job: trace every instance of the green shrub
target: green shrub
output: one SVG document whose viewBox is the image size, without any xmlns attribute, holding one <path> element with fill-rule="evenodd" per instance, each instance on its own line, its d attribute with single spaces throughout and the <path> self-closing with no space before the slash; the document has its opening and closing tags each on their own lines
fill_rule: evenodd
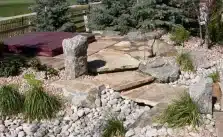
<svg viewBox="0 0 223 137">
<path fill-rule="evenodd" d="M 102 137 L 125 137 L 126 129 L 124 127 L 123 122 L 116 118 L 113 117 L 109 119 L 106 122 L 106 124 L 103 129 Z"/>
<path fill-rule="evenodd" d="M 176 100 L 173 100 L 173 103 L 168 106 L 166 110 L 159 116 L 155 118 L 162 124 L 163 124 L 167 123 L 169 127 L 176 127 L 174 128 L 182 127 L 187 125 L 191 125 L 195 128 L 197 126 L 199 126 L 201 116 L 200 115 L 199 110 L 196 103 L 194 103 L 192 99 L 190 97 L 189 93 L 185 92 L 180 96 L 180 98 Z"/>
<path fill-rule="evenodd" d="M 0 88 L 0 113 L 2 116 L 6 116 L 10 115 L 17 114 L 22 111 L 23 105 L 23 99 L 22 94 L 21 96 L 18 92 L 18 88 L 17 90 L 16 86 L 10 85 L 5 85 L 1 87 Z"/>
<path fill-rule="evenodd" d="M 55 96 L 51 96 L 45 92 L 42 86 L 42 82 L 40 80 L 36 80 L 34 76 L 35 75 L 29 74 L 27 75 L 26 74 L 24 78 L 25 78 L 29 84 L 31 88 L 26 93 L 26 97 L 24 103 L 24 112 L 27 119 L 32 120 L 36 120 L 34 119 L 40 120 L 45 119 L 49 119 L 53 118 L 58 110 L 60 109 L 61 105 L 59 101 Z"/>
<path fill-rule="evenodd" d="M 40 60 L 36 58 L 31 58 L 33 59 L 30 59 L 28 63 L 29 67 L 33 68 L 34 69 L 39 71 L 41 68 L 41 64 Z"/>
<path fill-rule="evenodd" d="M 215 7 L 211 8 L 214 10 L 212 10 L 210 19 L 209 28 L 210 38 L 212 41 L 213 42 L 221 43 L 222 45 L 223 39 L 223 24 L 222 19 L 223 5 L 223 1 L 221 0 L 216 0 L 215 5 Z"/>
<path fill-rule="evenodd" d="M 176 59 L 177 62 L 180 66 L 183 71 L 194 71 L 194 67 L 193 62 L 189 53 L 181 53 L 177 55 L 177 61 Z"/>
<path fill-rule="evenodd" d="M 198 3 L 199 0 L 186 0 L 182 1 L 170 0 L 139 0 L 138 2 L 135 0 L 102 0 L 102 4 L 99 6 L 94 8 L 89 12 L 91 13 L 89 17 L 90 28 L 95 30 L 109 30 L 120 31 L 124 34 L 131 30 L 139 29 L 144 31 L 159 28 L 165 28 L 169 29 L 178 24 L 183 24 L 183 26 L 189 30 L 197 29 L 198 27 L 197 17 L 196 14 L 191 14 L 191 12 L 194 12 L 196 8 L 192 5 L 191 1 L 194 1 Z"/>
<path fill-rule="evenodd" d="M 37 13 L 35 22 L 36 24 L 36 30 L 39 31 L 58 31 L 56 30 L 62 31 L 62 27 L 64 30 L 68 30 L 70 29 L 64 27 L 74 27 L 72 26 L 63 26 L 66 24 L 71 22 L 70 20 L 70 16 L 68 11 L 69 9 L 69 4 L 67 0 L 34 0 L 35 4 L 31 7 L 32 11 Z"/>
<path fill-rule="evenodd" d="M 220 81 L 220 76 L 219 71 L 215 71 L 217 72 L 214 72 L 208 75 L 208 77 L 212 78 L 213 82 L 215 83 Z"/>
<path fill-rule="evenodd" d="M 179 44 L 183 46 L 184 46 L 184 42 L 188 40 L 190 35 L 190 32 L 186 30 L 183 26 L 177 26 L 176 28 L 175 26 L 171 34 L 171 40 L 175 41 L 177 43 L 175 44 Z"/>
<path fill-rule="evenodd" d="M 4 57 L 1 59 L 0 60 L 0 77 L 5 77 L 14 76 L 19 74 L 21 70 L 21 68 L 26 66 L 26 60 L 25 58 L 20 56 L 15 55 L 13 56 L 8 56 Z"/>
</svg>

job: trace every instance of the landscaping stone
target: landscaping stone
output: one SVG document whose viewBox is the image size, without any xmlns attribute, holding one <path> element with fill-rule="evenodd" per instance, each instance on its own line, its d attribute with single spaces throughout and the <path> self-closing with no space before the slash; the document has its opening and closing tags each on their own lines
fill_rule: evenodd
<svg viewBox="0 0 223 137">
<path fill-rule="evenodd" d="M 139 103 L 143 103 L 147 105 L 154 106 L 161 103 L 167 103 L 167 104 L 171 103 L 173 99 L 179 97 L 179 94 L 185 91 L 187 91 L 187 88 L 181 86 L 179 87 L 175 86 L 171 86 L 167 84 L 164 84 L 154 83 L 152 84 L 151 84 L 134 89 L 122 93 L 121 95 L 123 98 L 132 100 Z"/>
<path fill-rule="evenodd" d="M 92 55 L 88 57 L 88 62 L 89 71 L 95 73 L 113 72 L 118 71 L 128 70 L 133 69 L 137 69 L 139 65 L 139 61 L 134 58 L 133 58 L 129 55 L 122 52 L 117 51 L 110 49 L 104 49 L 106 50 L 102 50 L 97 53 Z"/>
<path fill-rule="evenodd" d="M 105 89 L 105 86 L 101 84 L 95 83 L 91 81 L 83 80 L 60 80 L 53 83 L 51 84 L 53 85 L 57 88 L 62 88 L 64 96 L 69 100 L 76 106 L 80 107 L 87 107 L 92 108 L 96 107 L 101 104 L 96 101 L 101 99 L 100 98 L 101 91 Z"/>
<path fill-rule="evenodd" d="M 142 85 L 144 85 L 150 83 L 154 81 L 154 78 L 150 76 L 146 75 L 143 74 L 138 72 L 132 71 L 127 71 L 123 72 L 119 72 L 113 73 L 101 74 L 92 78 L 91 81 L 92 81 L 96 83 L 102 83 L 106 85 L 106 87 L 109 87 L 115 90 L 116 91 L 123 91 L 134 88 L 134 87 L 138 87 Z M 84 83 L 84 80 L 83 81 Z"/>
<path fill-rule="evenodd" d="M 82 75 L 87 73 L 88 69 L 87 68 L 87 50 L 88 46 L 87 37 L 86 37 L 79 35 L 69 39 L 65 39 L 62 44 L 63 46 L 64 55 L 65 65 L 65 79 L 73 79 L 78 77 Z"/>
<path fill-rule="evenodd" d="M 122 41 L 116 44 L 113 45 L 116 47 L 131 47 L 131 42 L 129 41 Z"/>
<path fill-rule="evenodd" d="M 172 45 L 160 40 L 156 40 L 153 45 L 152 47 L 153 55 L 158 56 L 173 56 L 177 55 L 177 51 L 174 46 L 175 45 Z"/>
<path fill-rule="evenodd" d="M 131 41 L 144 41 L 153 39 L 157 38 L 155 39 L 159 39 L 165 32 L 164 30 L 156 30 L 158 31 L 147 32 L 144 34 L 142 34 L 142 33 L 138 31 L 134 31 L 130 32 L 126 35 L 126 39 L 127 38 Z"/>
<path fill-rule="evenodd" d="M 131 128 L 135 128 L 140 127 L 138 128 L 143 128 L 147 126 L 153 126 L 151 125 L 155 122 L 154 121 L 155 116 L 157 116 L 161 114 L 168 106 L 169 105 L 165 103 L 162 103 L 158 104 L 151 109 L 152 110 L 145 111 L 139 116 L 135 122 L 131 127 Z"/>
<path fill-rule="evenodd" d="M 205 113 L 205 114 L 207 113 L 212 114 L 212 86 L 213 82 L 211 78 L 201 78 L 199 82 L 192 85 L 190 85 L 189 90 L 190 95 L 194 102 L 196 102 L 198 105 L 201 113 Z"/>
<path fill-rule="evenodd" d="M 151 57 L 152 57 L 152 51 L 150 50 L 145 50 L 147 51 L 140 50 L 142 51 L 135 51 L 129 52 L 129 54 L 130 56 L 135 58 L 139 60 L 146 60 Z"/>
<path fill-rule="evenodd" d="M 157 81 L 166 83 L 168 82 L 172 82 L 177 80 L 179 76 L 180 72 L 180 69 L 178 65 L 176 65 L 175 60 L 174 58 L 168 58 L 160 57 L 162 58 L 157 58 L 153 60 L 150 61 L 150 60 L 144 64 L 145 63 L 141 63 L 139 67 L 139 70 L 144 73 L 151 75 L 156 78 L 157 78 Z"/>
<path fill-rule="evenodd" d="M 216 123 L 216 129 L 217 137 L 219 137 L 223 136 L 223 112 L 214 112 L 214 116 Z"/>
<path fill-rule="evenodd" d="M 120 36 L 120 32 L 119 31 L 105 30 L 102 32 L 103 37 L 104 36 Z"/>
</svg>

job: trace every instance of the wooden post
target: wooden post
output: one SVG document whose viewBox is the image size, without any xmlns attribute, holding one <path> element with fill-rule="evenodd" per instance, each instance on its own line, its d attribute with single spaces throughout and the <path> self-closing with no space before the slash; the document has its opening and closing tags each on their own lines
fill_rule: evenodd
<svg viewBox="0 0 223 137">
<path fill-rule="evenodd" d="M 87 32 L 91 31 L 90 30 L 88 27 L 88 20 L 87 13 L 84 9 L 83 14 L 84 12 L 84 21 L 86 33 Z"/>
</svg>

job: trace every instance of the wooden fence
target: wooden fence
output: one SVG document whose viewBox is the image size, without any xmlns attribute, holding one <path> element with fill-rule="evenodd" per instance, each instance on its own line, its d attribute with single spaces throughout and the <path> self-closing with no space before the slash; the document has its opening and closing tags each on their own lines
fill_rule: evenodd
<svg viewBox="0 0 223 137">
<path fill-rule="evenodd" d="M 30 13 L 32 14 L 28 14 L 16 16 L 0 19 L 0 43 L 3 39 L 8 38 L 13 36 L 17 36 L 25 33 L 34 31 L 33 28 L 33 23 L 34 25 L 33 19 L 35 18 L 36 14 L 37 13 Z M 70 6 L 71 18 L 73 24 L 74 22 L 78 32 L 86 31 L 85 30 L 85 24 L 84 15 L 85 17 L 87 10 L 90 8 L 86 5 L 81 6 L 79 5 L 73 5 L 75 6 Z"/>
</svg>

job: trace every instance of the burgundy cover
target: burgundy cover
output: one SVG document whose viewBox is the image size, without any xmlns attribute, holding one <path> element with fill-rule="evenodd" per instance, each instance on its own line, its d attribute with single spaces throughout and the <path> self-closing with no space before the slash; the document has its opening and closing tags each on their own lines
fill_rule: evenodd
<svg viewBox="0 0 223 137">
<path fill-rule="evenodd" d="M 23 35 L 17 36 L 10 38 L 4 40 L 3 43 L 8 47 L 6 47 L 9 52 L 27 54 L 32 54 L 44 56 L 55 56 L 63 53 L 62 44 L 63 39 L 70 38 L 71 38 L 78 34 L 83 35 L 88 37 L 88 43 L 95 41 L 95 39 L 94 35 L 87 33 L 79 33 L 59 32 L 33 32 L 31 33 L 27 33 Z"/>
</svg>

